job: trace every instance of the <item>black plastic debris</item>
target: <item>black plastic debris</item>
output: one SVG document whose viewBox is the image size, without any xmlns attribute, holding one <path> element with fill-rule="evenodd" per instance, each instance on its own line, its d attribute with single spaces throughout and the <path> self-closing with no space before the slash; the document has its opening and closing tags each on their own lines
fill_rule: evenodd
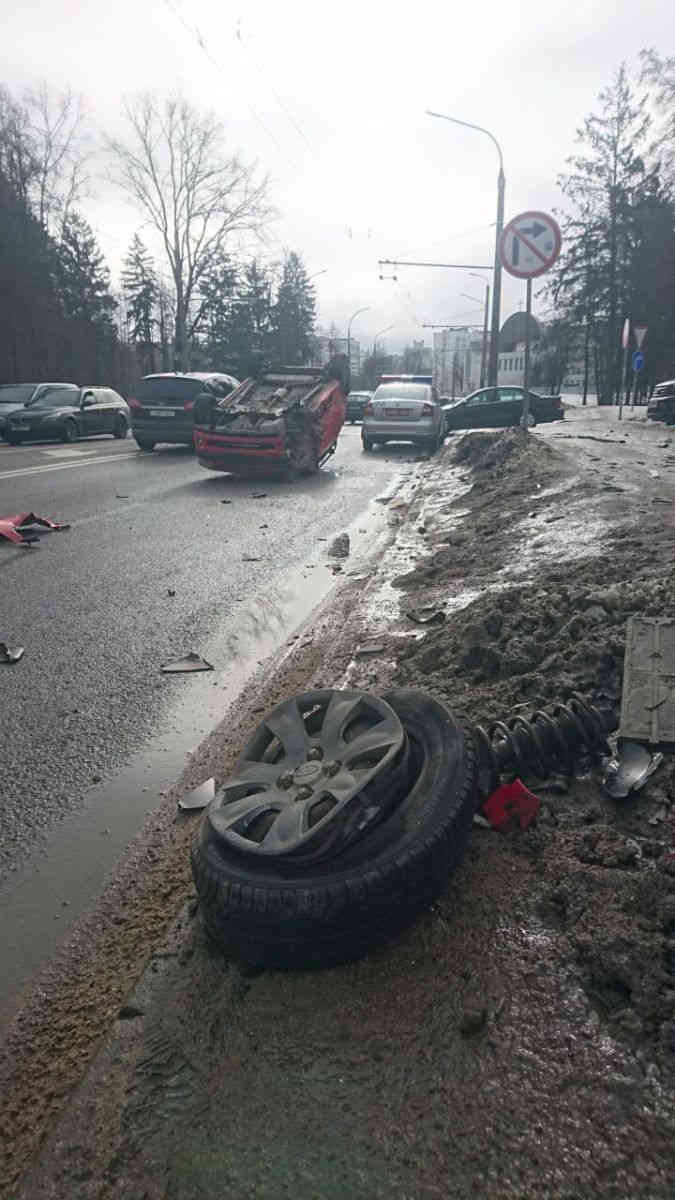
<svg viewBox="0 0 675 1200">
<path fill-rule="evenodd" d="M 379 643 L 374 642 L 370 643 L 364 643 L 358 647 L 355 653 L 355 657 L 363 657 L 371 655 L 376 655 L 384 652 L 386 648 L 384 643 Z"/>
<path fill-rule="evenodd" d="M 213 665 L 204 660 L 200 655 L 195 652 L 190 652 L 184 657 L 161 666 L 162 673 L 188 673 L 214 670 Z"/>
<path fill-rule="evenodd" d="M 208 806 L 214 797 L 215 793 L 215 779 L 211 777 L 179 799 L 178 803 L 178 807 L 185 811 L 189 811 L 202 809 Z"/>
<path fill-rule="evenodd" d="M 265 498 L 267 497 L 267 493 L 253 493 L 250 498 L 257 499 Z"/>
<path fill-rule="evenodd" d="M 411 620 L 420 625 L 435 624 L 443 623 L 446 619 L 446 613 L 441 609 L 435 609 L 431 607 L 407 610 L 406 614 Z"/>
<path fill-rule="evenodd" d="M 328 551 L 329 556 L 339 558 L 345 558 L 349 556 L 350 552 L 350 539 L 349 534 L 345 532 L 335 538 L 332 543 Z"/>
<path fill-rule="evenodd" d="M 25 652 L 24 647 L 17 647 L 11 650 L 4 642 L 0 642 L 0 663 L 9 665 L 14 664 L 22 658 Z"/>
<path fill-rule="evenodd" d="M 167 591 L 168 597 L 173 598 L 176 596 L 176 590 L 168 587 Z"/>
<path fill-rule="evenodd" d="M 618 755 L 606 762 L 603 783 L 604 789 L 612 798 L 623 799 L 640 790 L 663 761 L 663 754 L 659 753 L 652 754 L 641 744 L 628 740 L 622 740 L 619 745 Z"/>
</svg>

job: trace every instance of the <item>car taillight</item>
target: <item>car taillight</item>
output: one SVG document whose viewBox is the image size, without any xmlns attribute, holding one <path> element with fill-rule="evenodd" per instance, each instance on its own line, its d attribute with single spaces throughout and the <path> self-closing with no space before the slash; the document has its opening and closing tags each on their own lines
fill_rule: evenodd
<svg viewBox="0 0 675 1200">
<path fill-rule="evenodd" d="M 194 407 L 195 403 L 195 399 L 187 399 L 184 403 L 184 411 L 192 411 Z"/>
<path fill-rule="evenodd" d="M 137 398 L 129 397 L 127 402 L 129 407 L 130 408 L 138 411 L 142 410 L 143 405 Z"/>
<path fill-rule="evenodd" d="M 373 406 L 371 402 L 366 402 L 364 409 L 364 415 L 373 415 Z"/>
<path fill-rule="evenodd" d="M 429 416 L 433 415 L 434 407 L 431 403 L 424 403 L 422 411 L 422 416 Z"/>
</svg>

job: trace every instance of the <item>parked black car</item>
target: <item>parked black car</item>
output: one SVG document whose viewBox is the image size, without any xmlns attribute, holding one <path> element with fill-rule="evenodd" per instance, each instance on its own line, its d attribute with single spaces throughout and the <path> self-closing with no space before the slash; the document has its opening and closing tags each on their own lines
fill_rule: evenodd
<svg viewBox="0 0 675 1200">
<path fill-rule="evenodd" d="M 140 450 L 152 451 L 157 443 L 167 443 L 192 445 L 194 429 L 194 403 L 203 390 L 220 397 L 226 397 L 240 383 L 235 377 L 215 372 L 192 372 L 188 374 L 170 373 L 147 375 L 135 387 L 134 396 L 129 398 L 132 431 Z"/>
<path fill-rule="evenodd" d="M 6 422 L 5 437 L 13 446 L 30 439 L 59 439 L 66 442 L 74 442 L 78 437 L 109 433 L 118 438 L 126 438 L 129 426 L 129 409 L 123 398 L 109 387 L 80 387 L 70 384 L 49 386 L 21 408 L 9 414 Z"/>
<path fill-rule="evenodd" d="M 372 392 L 366 391 L 361 392 L 350 392 L 347 397 L 346 406 L 345 419 L 353 424 L 357 421 L 362 421 L 366 404 L 372 397 Z"/>
<path fill-rule="evenodd" d="M 517 426 L 521 423 L 524 395 L 524 388 L 507 385 L 479 390 L 444 407 L 445 427 L 447 431 L 463 429 Z M 530 391 L 530 425 L 565 418 L 561 396 L 542 396 Z"/>
<path fill-rule="evenodd" d="M 675 379 L 657 384 L 647 406 L 647 414 L 648 418 L 662 421 L 667 424 L 675 424 Z"/>
<path fill-rule="evenodd" d="M 73 387 L 78 385 L 67 383 L 15 383 L 11 384 L 0 385 L 0 438 L 5 436 L 6 425 L 8 416 L 13 412 L 22 408 L 40 395 L 46 390 L 54 388 Z"/>
</svg>

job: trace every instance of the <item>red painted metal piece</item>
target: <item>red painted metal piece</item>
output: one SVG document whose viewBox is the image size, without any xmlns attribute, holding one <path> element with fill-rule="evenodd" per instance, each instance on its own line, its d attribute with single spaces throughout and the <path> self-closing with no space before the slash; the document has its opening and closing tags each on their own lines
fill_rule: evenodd
<svg viewBox="0 0 675 1200">
<path fill-rule="evenodd" d="M 518 824 L 522 830 L 526 829 L 538 814 L 541 804 L 540 799 L 525 786 L 519 778 L 511 783 L 500 785 L 488 798 L 482 807 L 482 812 L 493 828 L 504 833 Z"/>
<path fill-rule="evenodd" d="M 25 531 L 27 527 L 38 525 L 53 531 L 61 531 L 69 529 L 70 525 L 54 522 L 47 518 L 38 516 L 31 512 L 0 517 L 0 536 L 13 543 L 27 546 L 38 539 L 36 532 L 29 532 L 27 537 Z"/>
</svg>

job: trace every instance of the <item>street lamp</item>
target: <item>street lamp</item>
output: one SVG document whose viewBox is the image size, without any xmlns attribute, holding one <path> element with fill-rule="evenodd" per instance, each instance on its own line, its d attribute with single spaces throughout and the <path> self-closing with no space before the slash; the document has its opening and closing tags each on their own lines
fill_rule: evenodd
<svg viewBox="0 0 675 1200">
<path fill-rule="evenodd" d="M 371 309 L 367 306 L 355 311 L 349 319 L 347 334 L 347 360 L 351 367 L 351 355 L 350 351 L 351 343 L 351 328 L 353 320 L 359 315 Z"/>
<path fill-rule="evenodd" d="M 492 309 L 491 334 L 489 351 L 488 386 L 496 386 L 497 382 L 501 291 L 501 262 L 499 252 L 504 219 L 504 206 L 505 180 L 502 150 L 495 136 L 485 128 L 469 122 L 443 114 L 427 110 L 427 115 L 446 120 L 482 133 L 490 138 L 497 150 L 499 158 L 499 170 L 497 184 L 497 210 Z"/>
<path fill-rule="evenodd" d="M 373 356 L 376 362 L 377 356 L 377 343 L 378 339 L 386 333 L 393 329 L 396 325 L 392 324 L 387 327 L 381 330 L 376 334 L 374 338 L 373 349 Z"/>
<path fill-rule="evenodd" d="M 480 387 L 483 388 L 486 382 L 485 378 L 487 362 L 488 328 L 490 293 L 490 283 L 489 278 L 481 274 L 474 272 L 470 272 L 471 276 L 481 279 L 485 284 L 485 300 L 484 319 L 483 338 L 481 358 Z"/>
</svg>

